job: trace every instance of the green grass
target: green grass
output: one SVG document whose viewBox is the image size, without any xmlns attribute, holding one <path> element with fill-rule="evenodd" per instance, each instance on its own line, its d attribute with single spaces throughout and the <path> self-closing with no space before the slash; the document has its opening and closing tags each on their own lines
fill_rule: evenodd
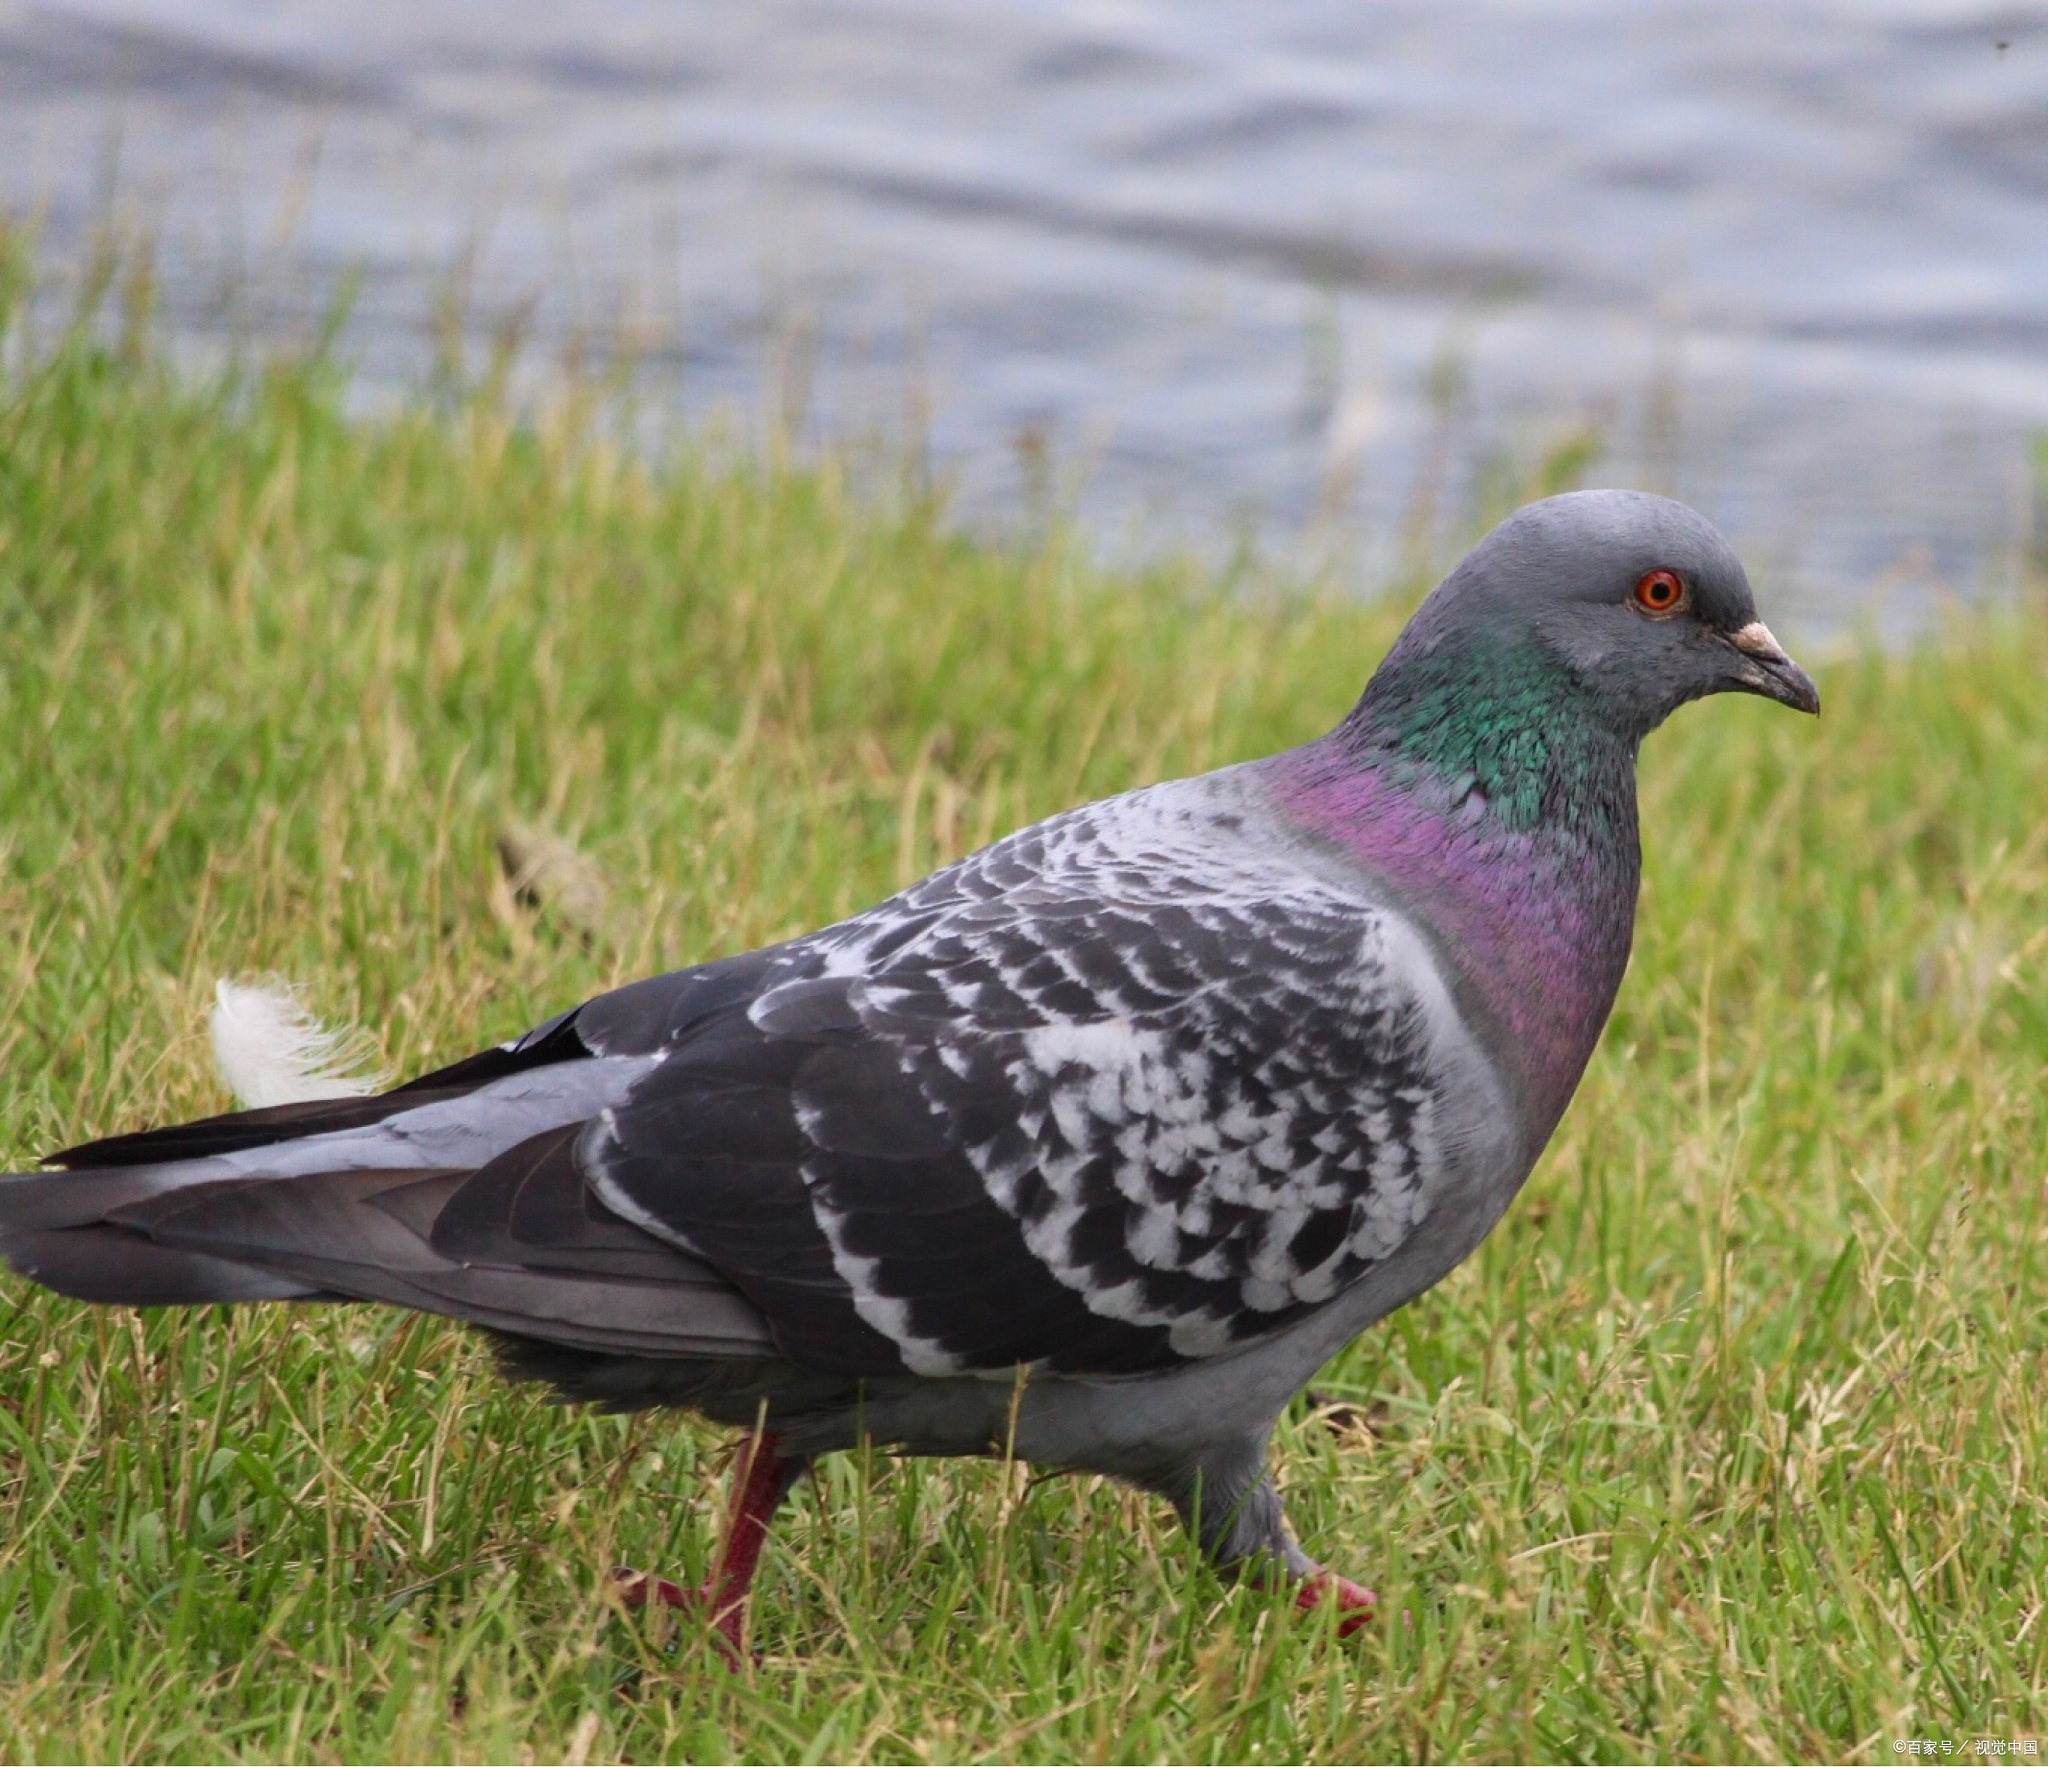
<svg viewBox="0 0 2048 1767">
<path fill-rule="evenodd" d="M 1339 1358 L 1319 1384 L 1356 1414 L 1290 1416 L 1276 1449 L 1303 1539 L 1388 1598 L 1385 1623 L 1348 1645 L 1271 1596 L 1218 1583 L 1149 1499 L 987 1464 L 838 1461 L 795 1501 L 764 1566 L 752 1673 L 605 1603 L 611 1562 L 697 1572 L 712 1546 L 720 1439 L 683 1419 L 598 1419 L 501 1386 L 462 1330 L 373 1308 L 114 1313 L 0 1285 L 0 1755 L 10 1759 L 1896 1759 L 1892 1739 L 2038 1736 L 2048 1716 L 2043 1524 L 2048 1146 L 2048 629 L 2020 616 L 1822 667 L 1823 722 L 1727 699 L 1685 710 L 1645 756 L 1646 887 L 1634 968 L 1585 1086 L 1523 1200 L 1463 1270 Z M 856 907 L 1009 826 L 1088 796 L 1296 742 L 1343 712 L 1396 627 L 1392 609 L 1208 583 L 1190 571 L 1104 577 L 1057 545 L 1012 556 L 948 536 L 927 500 L 859 492 L 843 468 L 747 469 L 690 451 L 636 462 L 573 399 L 523 428 L 485 400 L 346 421 L 332 376 L 301 366 L 194 391 L 149 358 L 75 338 L 22 351 L 0 406 L 0 1156 L 13 1165 L 92 1133 L 224 1108 L 200 1029 L 215 976 L 280 970 L 329 1015 L 364 1021 L 394 1071 L 452 1057 L 611 982 L 780 937 Z M 612 882 L 612 918 L 594 940 L 511 899 L 493 838 L 513 818 L 572 836 Z"/>
</svg>

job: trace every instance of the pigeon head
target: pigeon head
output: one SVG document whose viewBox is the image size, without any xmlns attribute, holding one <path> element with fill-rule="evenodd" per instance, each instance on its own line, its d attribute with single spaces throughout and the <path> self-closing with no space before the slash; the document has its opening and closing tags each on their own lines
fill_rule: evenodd
<svg viewBox="0 0 2048 1767">
<path fill-rule="evenodd" d="M 1477 794 L 1512 824 L 1527 825 L 1594 792 L 1615 801 L 1641 739 L 1685 702 L 1724 690 L 1755 693 L 1806 712 L 1818 712 L 1817 690 L 1759 620 L 1743 566 L 1708 521 L 1681 503 L 1636 491 L 1600 490 L 1559 495 L 1525 507 L 1490 533 L 1427 598 L 1381 666 L 1340 733 L 1354 752 L 1422 765 L 1461 798 Z"/>
<path fill-rule="evenodd" d="M 1820 709 L 1816 689 L 1760 621 L 1743 566 L 1723 537 L 1698 512 L 1670 499 L 1628 490 L 1597 490 L 1558 495 L 1525 507 L 1492 531 L 1431 595 L 1401 643 L 1420 651 L 1463 646 L 1531 652 L 1531 664 L 1559 666 L 1580 692 L 1570 696 L 1629 736 L 1640 739 L 1683 703 L 1720 691 L 1749 692 L 1813 714 Z"/>
</svg>

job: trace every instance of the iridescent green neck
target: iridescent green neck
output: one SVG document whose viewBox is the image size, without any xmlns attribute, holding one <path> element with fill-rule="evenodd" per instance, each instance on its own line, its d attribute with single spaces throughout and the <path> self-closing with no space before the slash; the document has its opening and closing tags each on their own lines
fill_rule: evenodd
<svg viewBox="0 0 2048 1767">
<path fill-rule="evenodd" d="M 1438 777 L 1457 800 L 1478 792 L 1500 824 L 1525 831 L 1548 819 L 1608 825 L 1621 813 L 1632 819 L 1635 743 L 1600 716 L 1595 697 L 1573 673 L 1534 639 L 1468 637 L 1430 648 L 1398 646 L 1375 675 L 1339 735 L 1368 754 L 1404 760 Z"/>
</svg>

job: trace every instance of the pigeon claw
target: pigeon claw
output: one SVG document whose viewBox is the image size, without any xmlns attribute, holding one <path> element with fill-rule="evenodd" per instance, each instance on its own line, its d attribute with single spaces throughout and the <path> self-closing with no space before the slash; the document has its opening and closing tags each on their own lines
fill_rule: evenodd
<svg viewBox="0 0 2048 1767">
<path fill-rule="evenodd" d="M 773 1514 L 807 1461 L 780 1454 L 774 1434 L 761 1430 L 740 1443 L 738 1471 L 727 1516 L 726 1529 L 711 1578 L 695 1589 L 625 1567 L 613 1568 L 614 1593 L 624 1606 L 638 1608 L 652 1604 L 690 1611 L 708 1622 L 733 1669 L 758 1659 L 745 1650 L 745 1625 L 750 1591 Z"/>
<path fill-rule="evenodd" d="M 636 1609 L 651 1605 L 678 1608 L 695 1606 L 702 1596 L 702 1592 L 690 1590 L 672 1580 L 616 1565 L 611 1572 L 613 1592 L 622 1605 Z"/>
<path fill-rule="evenodd" d="M 1302 1611 L 1310 1611 L 1326 1605 L 1333 1606 L 1339 1611 L 1335 1630 L 1340 1638 L 1351 1636 L 1373 1619 L 1379 1603 L 1374 1592 L 1349 1579 L 1329 1571 L 1318 1571 L 1302 1579 L 1296 1589 L 1295 1606 Z"/>
<path fill-rule="evenodd" d="M 728 1602 L 723 1608 L 711 1613 L 715 1595 L 711 1585 L 685 1586 L 667 1578 L 616 1565 L 611 1572 L 613 1593 L 622 1605 L 632 1610 L 655 1606 L 685 1611 L 700 1617 L 708 1615 L 721 1649 L 735 1668 L 746 1659 L 743 1637 L 744 1601 Z"/>
</svg>

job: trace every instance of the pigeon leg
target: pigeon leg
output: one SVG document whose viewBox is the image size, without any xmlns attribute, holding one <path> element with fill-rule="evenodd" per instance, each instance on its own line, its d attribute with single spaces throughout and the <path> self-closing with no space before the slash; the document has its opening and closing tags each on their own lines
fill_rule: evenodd
<svg viewBox="0 0 2048 1767">
<path fill-rule="evenodd" d="M 1261 1438 L 1193 1468 L 1167 1492 L 1210 1559 L 1223 1574 L 1263 1586 L 1293 1586 L 1296 1607 L 1307 1612 L 1327 1603 L 1338 1608 L 1337 1633 L 1348 1638 L 1372 1618 L 1378 1602 L 1373 1592 L 1317 1563 L 1302 1550 L 1287 1527 L 1281 1500 L 1265 1468 L 1265 1441 Z"/>
<path fill-rule="evenodd" d="M 703 1612 L 737 1657 L 742 1650 L 751 1586 L 775 1511 L 808 1463 L 804 1459 L 780 1454 L 776 1436 L 763 1432 L 750 1435 L 741 1443 L 723 1537 L 711 1579 L 693 1589 L 668 1580 L 621 1567 L 613 1572 L 620 1597 L 630 1607 L 649 1603 Z"/>
<path fill-rule="evenodd" d="M 737 1648 L 741 1647 L 751 1586 L 774 1514 L 807 1463 L 779 1454 L 776 1437 L 764 1432 L 749 1437 L 743 1444 L 716 1573 L 710 1589 L 712 1623 Z"/>
</svg>

